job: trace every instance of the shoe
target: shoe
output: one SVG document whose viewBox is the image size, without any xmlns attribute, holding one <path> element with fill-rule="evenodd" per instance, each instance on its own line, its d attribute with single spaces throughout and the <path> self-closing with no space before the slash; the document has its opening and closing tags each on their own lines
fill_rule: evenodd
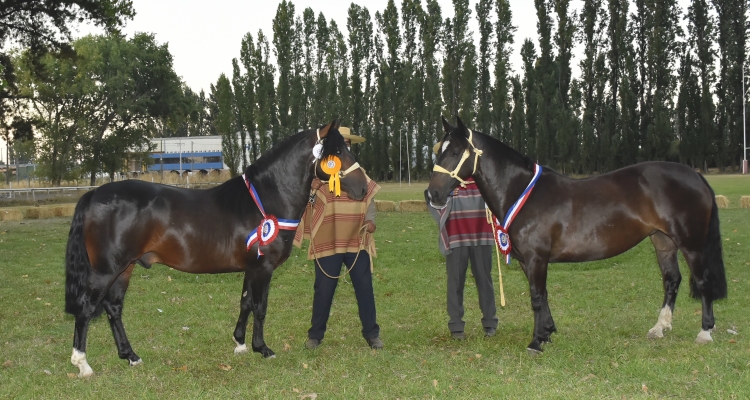
<svg viewBox="0 0 750 400">
<path fill-rule="evenodd" d="M 306 341 L 305 346 L 307 349 L 312 350 L 316 349 L 321 343 L 321 340 L 317 339 L 313 339 L 311 338 Z"/>
<path fill-rule="evenodd" d="M 382 349 L 384 348 L 384 344 L 382 340 L 378 337 L 374 337 L 376 338 L 366 338 L 366 340 L 369 346 L 373 349 L 377 350 Z"/>
<path fill-rule="evenodd" d="M 494 328 L 485 328 L 484 330 L 485 334 L 485 337 L 491 337 L 495 335 L 496 333 L 496 329 Z"/>
<path fill-rule="evenodd" d="M 465 340 L 465 335 L 463 331 L 459 331 L 461 332 L 451 332 L 451 335 L 453 339 L 458 340 Z"/>
</svg>

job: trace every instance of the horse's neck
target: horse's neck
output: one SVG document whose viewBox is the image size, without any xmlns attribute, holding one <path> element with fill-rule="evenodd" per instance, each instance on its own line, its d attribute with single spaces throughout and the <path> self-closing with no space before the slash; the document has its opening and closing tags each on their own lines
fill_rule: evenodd
<svg viewBox="0 0 750 400">
<path fill-rule="evenodd" d="M 260 170 L 252 166 L 246 170 L 246 174 L 258 193 L 266 213 L 285 219 L 299 219 L 302 214 L 307 203 L 314 174 L 313 164 L 290 154 L 306 154 L 307 149 L 304 143 L 300 142 L 290 152 L 275 159 Z"/>
<path fill-rule="evenodd" d="M 487 152 L 480 159 L 474 178 L 481 193 L 490 210 L 499 218 L 504 217 L 515 201 L 519 198 L 534 175 L 534 171 L 531 171 L 525 166 L 518 165 L 506 159 L 498 159 L 495 155 L 492 159 Z"/>
</svg>

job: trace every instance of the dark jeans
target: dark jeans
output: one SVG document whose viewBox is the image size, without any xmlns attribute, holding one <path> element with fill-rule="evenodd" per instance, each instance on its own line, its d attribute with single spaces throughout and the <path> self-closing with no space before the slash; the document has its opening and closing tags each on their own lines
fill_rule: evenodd
<svg viewBox="0 0 750 400">
<path fill-rule="evenodd" d="M 359 253 L 356 264 L 351 270 L 348 276 L 351 279 L 358 305 L 363 337 L 369 339 L 378 337 L 380 330 L 376 320 L 376 313 L 369 254 L 364 250 Z M 326 277 L 315 264 L 316 276 L 314 287 L 314 294 L 311 327 L 308 332 L 308 338 L 322 340 L 325 334 L 327 324 L 335 291 L 339 280 Z M 320 258 L 318 262 L 328 275 L 336 277 L 343 273 L 342 262 L 348 270 L 357 257 L 357 253 L 343 253 Z"/>
<path fill-rule="evenodd" d="M 448 327 L 451 332 L 463 332 L 465 324 L 463 320 L 464 313 L 463 298 L 467 270 L 469 261 L 471 261 L 471 267 L 477 287 L 480 309 L 483 314 L 482 323 L 484 329 L 496 329 L 498 325 L 498 319 L 496 315 L 496 308 L 493 285 L 491 277 L 492 261 L 492 245 L 482 245 L 480 246 L 468 246 L 453 248 L 450 254 L 446 255 L 447 286 L 447 309 L 449 317 Z"/>
</svg>

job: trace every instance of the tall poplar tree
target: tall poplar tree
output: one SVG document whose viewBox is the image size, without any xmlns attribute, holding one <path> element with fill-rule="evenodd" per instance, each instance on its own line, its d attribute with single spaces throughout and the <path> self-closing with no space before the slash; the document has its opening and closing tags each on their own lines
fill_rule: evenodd
<svg viewBox="0 0 750 400">
<path fill-rule="evenodd" d="M 512 15 L 509 0 L 495 0 L 495 12 L 496 16 L 495 31 L 494 86 L 492 90 L 492 114 L 493 134 L 513 147 L 517 146 L 520 139 L 510 134 L 510 111 L 512 107 L 510 101 L 510 57 L 513 38 L 516 28 L 512 23 Z M 523 101 L 522 92 L 519 100 Z M 513 96 L 514 105 L 517 99 Z"/>
<path fill-rule="evenodd" d="M 278 69 L 278 83 L 276 91 L 276 101 L 278 112 L 278 119 L 279 131 L 277 134 L 279 138 L 283 138 L 291 134 L 294 129 L 292 119 L 290 113 L 291 89 L 294 71 L 292 65 L 294 54 L 294 19 L 295 9 L 294 5 L 286 0 L 282 0 L 278 5 L 276 14 L 273 20 L 273 38 L 274 52 L 276 56 L 276 65 Z"/>
<path fill-rule="evenodd" d="M 479 27 L 480 38 L 479 42 L 477 88 L 476 92 L 477 104 L 476 125 L 479 130 L 495 137 L 499 137 L 498 133 L 492 131 L 492 117 L 491 110 L 493 106 L 492 101 L 492 88 L 490 71 L 490 67 L 493 57 L 493 25 L 490 16 L 492 10 L 493 0 L 479 0 L 476 4 L 476 16 Z"/>
</svg>

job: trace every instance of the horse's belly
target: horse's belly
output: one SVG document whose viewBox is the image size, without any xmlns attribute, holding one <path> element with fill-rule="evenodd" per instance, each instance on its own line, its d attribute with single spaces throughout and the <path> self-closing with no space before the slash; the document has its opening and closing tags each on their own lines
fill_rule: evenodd
<svg viewBox="0 0 750 400">
<path fill-rule="evenodd" d="M 630 232 L 614 229 L 613 230 L 601 231 L 594 235 L 587 235 L 583 237 L 563 237 L 557 251 L 553 251 L 553 256 L 549 260 L 553 262 L 581 262 L 599 260 L 609 258 L 623 253 L 632 248 L 642 241 L 647 235 L 647 233 L 635 232 Z"/>
</svg>

